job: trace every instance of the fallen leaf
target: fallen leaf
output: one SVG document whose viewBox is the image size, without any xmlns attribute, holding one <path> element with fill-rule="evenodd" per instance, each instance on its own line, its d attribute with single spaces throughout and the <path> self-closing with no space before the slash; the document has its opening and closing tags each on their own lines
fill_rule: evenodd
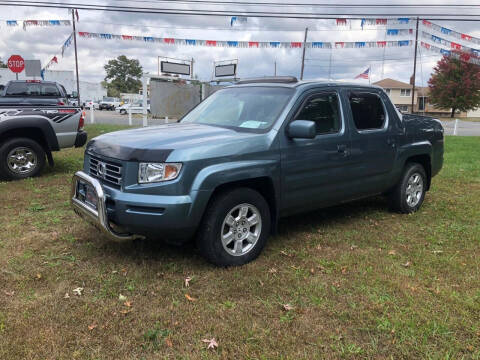
<svg viewBox="0 0 480 360">
<path fill-rule="evenodd" d="M 168 348 L 169 347 L 173 347 L 173 344 L 170 338 L 167 337 L 165 340 L 165 342 Z"/>
<path fill-rule="evenodd" d="M 193 302 L 196 301 L 196 298 L 191 297 L 189 294 L 185 294 L 185 298 L 189 301 Z"/>
<path fill-rule="evenodd" d="M 97 327 L 97 325 L 96 324 L 92 324 L 88 326 L 88 329 L 91 331 Z"/>
<path fill-rule="evenodd" d="M 128 307 L 131 307 L 132 306 L 132 302 L 130 301 L 125 301 L 124 305 Z"/>
<path fill-rule="evenodd" d="M 67 293 L 65 293 L 64 298 L 65 299 L 71 298 L 70 297 L 68 293 Z"/>
<path fill-rule="evenodd" d="M 405 262 L 407 263 L 401 264 L 403 267 L 408 267 L 412 264 L 411 263 L 410 261 Z"/>
<path fill-rule="evenodd" d="M 291 305 L 289 304 L 285 304 L 284 303 L 283 308 L 285 311 L 289 311 L 294 310 L 294 307 Z"/>
<path fill-rule="evenodd" d="M 42 277 L 43 276 L 39 273 L 36 274 L 36 279 L 41 279 Z"/>
<path fill-rule="evenodd" d="M 444 252 L 441 250 L 433 250 L 435 251 L 431 251 L 435 254 L 440 254 Z"/>
<path fill-rule="evenodd" d="M 74 295 L 81 296 L 83 292 L 84 288 L 80 287 L 78 287 L 72 290 L 72 291 Z"/>
<path fill-rule="evenodd" d="M 13 296 L 15 292 L 14 291 L 10 291 L 4 290 L 5 295 L 9 296 Z"/>
<path fill-rule="evenodd" d="M 288 253 L 284 250 L 283 249 L 280 253 L 285 256 L 288 257 L 293 257 L 293 255 Z"/>
<path fill-rule="evenodd" d="M 272 274 L 277 273 L 277 269 L 273 267 L 274 268 L 271 268 L 267 271 Z"/>
<path fill-rule="evenodd" d="M 123 302 L 127 300 L 127 297 L 121 294 L 119 294 L 119 299 L 118 297 L 119 301 Z"/>
<path fill-rule="evenodd" d="M 388 255 L 396 255 L 396 251 L 394 250 L 390 250 L 388 253 Z"/>
<path fill-rule="evenodd" d="M 347 272 L 347 267 L 345 266 L 344 265 L 341 269 L 342 274 L 346 274 Z"/>
<path fill-rule="evenodd" d="M 314 268 L 312 268 L 311 267 L 310 272 L 313 276 L 315 273 L 315 272 Z"/>
<path fill-rule="evenodd" d="M 359 247 L 355 245 L 351 245 L 350 250 L 352 250 L 352 251 L 358 248 Z"/>
<path fill-rule="evenodd" d="M 186 277 L 184 281 L 185 287 L 189 287 L 191 285 L 189 284 L 192 279 L 190 278 L 192 277 Z"/>
<path fill-rule="evenodd" d="M 213 339 L 203 339 L 202 342 L 207 343 L 207 349 L 213 349 L 213 350 L 218 347 L 218 343 L 216 342 L 215 338 L 211 338 Z"/>
<path fill-rule="evenodd" d="M 125 315 L 131 312 L 133 310 L 129 309 L 125 309 L 127 310 L 120 310 L 120 313 L 124 315 Z"/>
</svg>

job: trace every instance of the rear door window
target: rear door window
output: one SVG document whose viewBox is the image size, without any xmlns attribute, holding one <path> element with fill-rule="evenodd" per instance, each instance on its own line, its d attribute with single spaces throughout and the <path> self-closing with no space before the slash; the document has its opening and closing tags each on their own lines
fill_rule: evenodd
<svg viewBox="0 0 480 360">
<path fill-rule="evenodd" d="M 385 108 L 382 101 L 379 96 L 373 93 L 351 92 L 349 98 L 352 115 L 355 125 L 358 130 L 378 130 L 384 128 L 386 120 Z"/>
</svg>

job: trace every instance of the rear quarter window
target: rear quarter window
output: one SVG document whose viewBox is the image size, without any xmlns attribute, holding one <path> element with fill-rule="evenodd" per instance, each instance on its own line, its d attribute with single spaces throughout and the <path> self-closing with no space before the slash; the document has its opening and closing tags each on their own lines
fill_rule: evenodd
<svg viewBox="0 0 480 360">
<path fill-rule="evenodd" d="M 377 94 L 365 92 L 352 92 L 349 96 L 349 100 L 354 123 L 357 130 L 377 130 L 381 129 L 385 126 L 386 118 L 385 108 L 381 99 Z"/>
</svg>

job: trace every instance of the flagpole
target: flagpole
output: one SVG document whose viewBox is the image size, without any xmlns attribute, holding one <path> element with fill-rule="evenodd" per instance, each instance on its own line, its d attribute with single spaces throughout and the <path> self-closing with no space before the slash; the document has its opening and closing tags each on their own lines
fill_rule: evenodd
<svg viewBox="0 0 480 360">
<path fill-rule="evenodd" d="M 72 14 L 73 34 L 74 43 L 75 57 L 76 74 L 77 90 L 77 96 L 78 106 L 80 106 L 80 99 L 79 80 L 78 62 L 77 47 L 76 34 L 75 15 L 75 9 L 72 9 Z"/>
</svg>

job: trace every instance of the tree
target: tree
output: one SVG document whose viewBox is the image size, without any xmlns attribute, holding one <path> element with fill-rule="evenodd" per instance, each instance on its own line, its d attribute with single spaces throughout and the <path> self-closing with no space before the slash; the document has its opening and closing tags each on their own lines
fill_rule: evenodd
<svg viewBox="0 0 480 360">
<path fill-rule="evenodd" d="M 455 111 L 468 111 L 479 107 L 480 103 L 480 66 L 469 62 L 470 58 L 469 54 L 459 52 L 455 52 L 452 56 L 445 56 L 440 60 L 434 68 L 434 72 L 428 82 L 430 93 L 429 101 L 436 107 L 446 109 L 451 108 L 451 117 L 453 118 Z"/>
<path fill-rule="evenodd" d="M 142 67 L 137 59 L 128 59 L 124 54 L 114 59 L 109 61 L 104 67 L 106 74 L 105 78 L 108 96 L 118 97 L 122 93 L 138 93 L 142 86 L 141 78 L 143 71 Z"/>
<path fill-rule="evenodd" d="M 2 59 L 0 59 L 0 68 L 8 68 L 7 64 L 2 61 Z"/>
</svg>

